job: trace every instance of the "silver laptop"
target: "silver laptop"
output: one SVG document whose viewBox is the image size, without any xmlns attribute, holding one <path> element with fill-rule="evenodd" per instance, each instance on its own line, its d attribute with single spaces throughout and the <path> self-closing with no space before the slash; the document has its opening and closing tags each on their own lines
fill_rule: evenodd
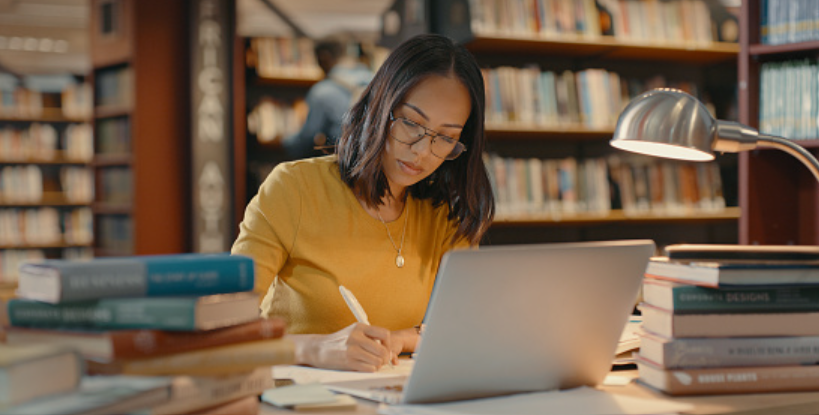
<svg viewBox="0 0 819 415">
<path fill-rule="evenodd" d="M 430 403 L 599 384 L 610 370 L 617 343 L 634 305 L 649 257 L 655 252 L 655 244 L 648 240 L 500 246 L 453 251 L 444 256 L 426 314 L 426 327 L 409 376 L 328 383 L 327 388 L 367 399 L 391 403 Z"/>
</svg>

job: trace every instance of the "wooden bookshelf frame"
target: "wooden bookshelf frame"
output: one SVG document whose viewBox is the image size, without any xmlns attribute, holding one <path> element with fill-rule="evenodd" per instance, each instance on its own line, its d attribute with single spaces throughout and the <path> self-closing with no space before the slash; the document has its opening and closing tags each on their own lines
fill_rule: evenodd
<svg viewBox="0 0 819 415">
<path fill-rule="evenodd" d="M 806 168 L 790 155 L 778 150 L 766 149 L 739 153 L 739 200 L 741 208 L 739 239 L 741 244 L 782 244 L 819 245 L 819 184 Z M 740 54 L 738 68 L 740 122 L 754 128 L 759 127 L 760 81 L 760 70 L 763 62 L 793 58 L 819 53 L 819 41 L 815 41 L 778 45 L 760 44 L 760 0 L 747 0 L 742 2 L 740 13 Z M 816 155 L 819 148 L 819 139 L 795 141 Z"/>
<path fill-rule="evenodd" d="M 620 223 L 624 224 L 635 223 L 686 223 L 695 224 L 721 222 L 734 222 L 740 217 L 740 207 L 728 207 L 721 211 L 711 212 L 695 212 L 690 214 L 676 215 L 667 215 L 651 213 L 636 215 L 628 215 L 620 210 L 614 210 L 605 215 L 585 214 L 568 215 L 564 216 L 547 214 L 513 215 L 497 218 L 491 226 L 495 227 L 534 226 L 573 226 L 594 225 L 612 223 Z"/>
<path fill-rule="evenodd" d="M 677 44 L 671 43 L 624 41 L 611 36 L 601 36 L 596 38 L 573 35 L 555 35 L 548 38 L 529 36 L 496 35 L 492 36 L 477 35 L 471 42 L 466 44 L 467 48 L 474 53 L 531 54 L 543 55 L 550 54 L 572 57 L 659 61 L 689 63 L 704 65 L 724 62 L 736 59 L 741 47 L 737 44 L 721 42 L 699 43 L 690 42 Z"/>
</svg>

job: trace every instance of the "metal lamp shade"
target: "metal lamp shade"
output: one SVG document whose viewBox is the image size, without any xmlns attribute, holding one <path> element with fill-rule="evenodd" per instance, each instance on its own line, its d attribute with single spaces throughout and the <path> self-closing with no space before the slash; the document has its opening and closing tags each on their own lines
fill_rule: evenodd
<svg viewBox="0 0 819 415">
<path fill-rule="evenodd" d="M 633 99 L 620 114 L 613 136 L 610 143 L 613 147 L 632 152 L 666 158 L 695 161 L 707 161 L 715 159 L 711 148 L 717 131 L 717 122 L 701 102 L 692 96 L 679 90 L 666 88 L 649 91 Z"/>
</svg>

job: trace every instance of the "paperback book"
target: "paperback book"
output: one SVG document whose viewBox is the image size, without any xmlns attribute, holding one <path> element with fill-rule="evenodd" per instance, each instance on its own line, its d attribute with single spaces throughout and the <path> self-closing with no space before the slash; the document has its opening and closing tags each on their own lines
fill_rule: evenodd
<svg viewBox="0 0 819 415">
<path fill-rule="evenodd" d="M 772 262 L 760 261 L 726 261 L 692 262 L 671 260 L 666 257 L 652 257 L 649 262 L 645 272 L 647 277 L 703 286 L 716 287 L 731 285 L 777 285 L 814 284 L 819 283 L 819 262 L 808 262 L 802 261 L 788 262 L 776 261 Z"/>
</svg>

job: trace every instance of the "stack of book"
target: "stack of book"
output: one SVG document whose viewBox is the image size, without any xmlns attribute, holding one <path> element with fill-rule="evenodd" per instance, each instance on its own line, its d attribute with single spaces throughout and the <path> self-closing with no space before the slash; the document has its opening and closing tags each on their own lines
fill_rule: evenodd
<svg viewBox="0 0 819 415">
<path fill-rule="evenodd" d="M 259 318 L 259 296 L 251 291 L 254 285 L 253 260 L 247 257 L 222 254 L 179 254 L 96 259 L 88 261 L 49 260 L 21 266 L 17 298 L 8 300 L 3 308 L 8 318 L 6 336 L 8 345 L 48 344 L 77 350 L 83 358 L 86 378 L 99 379 L 115 378 L 136 379 L 161 378 L 170 379 L 170 399 L 162 405 L 151 405 L 150 414 L 186 413 L 224 404 L 238 405 L 237 400 L 256 395 L 273 386 L 270 365 L 293 363 L 294 345 L 283 337 L 285 327 L 281 320 Z"/>
<path fill-rule="evenodd" d="M 666 248 L 668 256 L 652 258 L 647 268 L 644 282 L 642 311 L 644 336 L 641 341 L 638 363 L 639 378 L 643 383 L 672 395 L 779 392 L 819 390 L 819 290 L 819 248 L 788 246 L 677 245 Z"/>
</svg>

